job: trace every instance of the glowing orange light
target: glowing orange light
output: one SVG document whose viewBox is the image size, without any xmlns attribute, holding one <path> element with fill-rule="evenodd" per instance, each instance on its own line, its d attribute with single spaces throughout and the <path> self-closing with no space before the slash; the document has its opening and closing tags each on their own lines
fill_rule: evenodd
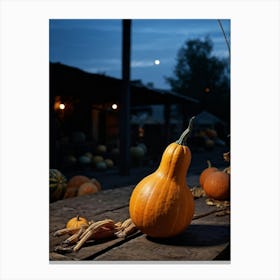
<svg viewBox="0 0 280 280">
<path fill-rule="evenodd" d="M 62 111 L 63 110 L 65 109 L 65 104 L 61 103 L 60 102 L 59 107 Z"/>
<path fill-rule="evenodd" d="M 138 133 L 139 137 L 144 137 L 144 128 L 140 127 L 139 128 Z"/>
</svg>

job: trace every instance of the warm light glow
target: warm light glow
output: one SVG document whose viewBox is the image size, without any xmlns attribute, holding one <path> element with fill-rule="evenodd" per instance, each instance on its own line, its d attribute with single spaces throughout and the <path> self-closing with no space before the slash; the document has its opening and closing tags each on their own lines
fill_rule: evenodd
<svg viewBox="0 0 280 280">
<path fill-rule="evenodd" d="M 139 128 L 139 132 L 138 130 L 139 134 L 139 137 L 144 137 L 144 128 L 140 127 Z"/>
<path fill-rule="evenodd" d="M 59 106 L 60 109 L 63 110 L 65 109 L 65 104 L 61 103 Z"/>
<path fill-rule="evenodd" d="M 112 104 L 112 109 L 115 110 L 119 107 L 118 106 L 117 104 Z"/>
<path fill-rule="evenodd" d="M 160 60 L 156 59 L 154 62 L 155 65 L 159 65 L 160 64 Z"/>
</svg>

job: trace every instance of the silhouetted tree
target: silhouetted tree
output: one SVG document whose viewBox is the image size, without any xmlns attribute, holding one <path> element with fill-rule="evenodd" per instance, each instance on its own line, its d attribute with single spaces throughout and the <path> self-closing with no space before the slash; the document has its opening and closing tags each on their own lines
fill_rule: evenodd
<svg viewBox="0 0 280 280">
<path fill-rule="evenodd" d="M 170 85 L 172 90 L 178 93 L 192 97 L 200 101 L 200 106 L 199 110 L 207 110 L 229 122 L 230 92 L 229 61 L 225 59 L 221 59 L 212 55 L 213 47 L 213 41 L 207 36 L 204 40 L 198 39 L 194 39 L 186 41 L 182 48 L 179 49 L 177 56 L 177 63 L 174 70 L 174 77 L 167 77 L 166 80 Z"/>
</svg>

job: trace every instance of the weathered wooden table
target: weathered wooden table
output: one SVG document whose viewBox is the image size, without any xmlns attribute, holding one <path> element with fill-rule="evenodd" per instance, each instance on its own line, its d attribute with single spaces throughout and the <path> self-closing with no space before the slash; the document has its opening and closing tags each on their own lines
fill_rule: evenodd
<svg viewBox="0 0 280 280">
<path fill-rule="evenodd" d="M 65 236 L 59 237 L 54 237 L 53 234 L 58 229 L 64 228 L 67 221 L 78 214 L 87 218 L 87 219 L 96 221 L 108 218 L 116 221 L 123 221 L 129 217 L 128 205 L 130 196 L 134 186 L 129 186 L 121 188 L 104 190 L 96 194 L 72 198 L 58 201 L 54 203 L 50 204 L 50 242 L 49 246 L 50 254 L 50 261 L 142 261 L 196 261 L 229 260 L 230 236 L 230 215 L 218 216 L 214 213 L 210 214 L 216 206 L 210 206 L 205 203 L 205 198 L 202 197 L 195 200 L 195 215 L 199 219 L 193 219 L 191 225 L 187 228 L 183 234 L 170 239 L 152 239 L 138 231 L 135 233 L 125 238 L 118 238 L 96 242 L 97 241 L 89 242 L 78 251 L 74 253 L 59 253 L 55 252 L 55 247 L 65 239 Z M 204 213 L 209 215 L 203 216 Z"/>
</svg>

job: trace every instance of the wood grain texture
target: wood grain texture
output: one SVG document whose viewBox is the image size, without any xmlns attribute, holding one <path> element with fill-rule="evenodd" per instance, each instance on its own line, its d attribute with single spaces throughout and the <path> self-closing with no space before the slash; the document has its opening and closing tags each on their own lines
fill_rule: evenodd
<svg viewBox="0 0 280 280">
<path fill-rule="evenodd" d="M 50 204 L 50 210 L 49 257 L 50 261 L 81 261 L 85 260 L 98 261 L 187 261 L 207 261 L 212 260 L 219 256 L 229 244 L 230 240 L 230 215 L 218 217 L 215 213 L 193 221 L 189 227 L 180 235 L 173 238 L 165 239 L 153 239 L 138 231 L 132 235 L 125 239 L 119 238 L 101 241 L 91 241 L 86 243 L 78 252 L 72 253 L 67 253 L 55 252 L 54 248 L 67 238 L 67 236 L 55 237 L 52 234 L 57 230 L 63 228 L 68 220 L 78 214 L 94 221 L 102 220 L 107 218 L 112 219 L 116 222 L 123 221 L 129 217 L 128 202 L 134 186 L 129 186 L 116 189 L 104 190 L 98 193 L 59 201 Z M 199 215 L 214 210 L 216 206 L 210 206 L 205 203 L 205 198 L 200 198 L 195 200 L 195 215 Z"/>
</svg>

